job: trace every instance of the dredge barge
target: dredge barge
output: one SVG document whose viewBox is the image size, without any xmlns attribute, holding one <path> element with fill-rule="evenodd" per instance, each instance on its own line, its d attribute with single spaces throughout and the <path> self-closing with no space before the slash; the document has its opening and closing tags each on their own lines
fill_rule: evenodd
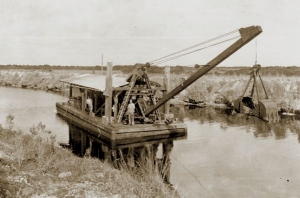
<svg viewBox="0 0 300 198">
<path fill-rule="evenodd" d="M 102 76 L 90 74 L 74 77 L 61 81 L 69 85 L 69 102 L 56 102 L 57 113 L 64 118 L 73 122 L 85 129 L 95 137 L 101 137 L 110 141 L 114 141 L 119 144 L 125 144 L 137 142 L 159 140 L 157 139 L 186 137 L 187 131 L 187 125 L 175 119 L 171 124 L 165 124 L 166 117 L 170 114 L 168 101 L 219 64 L 246 44 L 262 32 L 261 26 L 252 26 L 239 29 L 240 38 L 204 66 L 199 68 L 196 72 L 172 90 L 170 90 L 170 67 L 165 67 L 165 76 L 163 85 L 150 81 L 146 69 L 151 66 L 151 63 L 141 64 L 137 64 L 135 69 L 127 78 L 112 76 L 112 63 L 108 63 L 106 76 Z M 130 99 L 135 105 L 135 113 L 134 117 L 135 125 L 128 125 L 127 114 L 127 109 Z M 92 100 L 92 110 L 87 110 L 87 99 Z"/>
<path fill-rule="evenodd" d="M 90 133 L 94 136 L 109 141 L 113 141 L 119 144 L 125 144 L 137 142 L 186 136 L 187 131 L 187 127 L 183 122 L 175 121 L 169 125 L 165 125 L 163 117 L 170 107 L 167 105 L 149 116 L 145 118 L 144 110 L 149 104 L 153 103 L 156 92 L 163 92 L 167 90 L 157 83 L 151 82 L 143 76 L 138 76 L 137 73 L 143 73 L 140 66 L 131 78 L 135 78 L 135 83 L 127 82 L 126 78 L 113 76 L 109 74 L 107 76 L 91 74 L 86 74 L 62 80 L 69 85 L 69 102 L 56 102 L 57 113 L 65 119 L 76 124 Z M 125 100 L 129 100 L 130 97 L 136 105 L 135 119 L 135 125 L 129 125 L 127 120 L 126 109 L 128 102 L 124 103 Z M 93 101 L 93 113 L 89 113 L 86 102 L 89 97 Z M 110 62 L 107 68 L 111 68 Z"/>
</svg>

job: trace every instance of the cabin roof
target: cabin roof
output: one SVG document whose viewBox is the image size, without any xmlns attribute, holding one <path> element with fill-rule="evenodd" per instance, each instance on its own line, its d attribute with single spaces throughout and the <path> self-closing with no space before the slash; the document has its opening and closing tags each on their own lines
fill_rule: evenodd
<svg viewBox="0 0 300 198">
<path fill-rule="evenodd" d="M 67 78 L 60 80 L 62 82 L 69 83 L 67 84 L 75 85 L 81 87 L 99 90 L 103 92 L 105 90 L 106 84 L 106 77 L 105 75 L 89 74 L 82 74 L 78 75 Z M 127 80 L 126 82 L 126 77 L 114 76 L 112 77 L 113 87 L 113 88 L 123 86 L 128 84 Z"/>
</svg>

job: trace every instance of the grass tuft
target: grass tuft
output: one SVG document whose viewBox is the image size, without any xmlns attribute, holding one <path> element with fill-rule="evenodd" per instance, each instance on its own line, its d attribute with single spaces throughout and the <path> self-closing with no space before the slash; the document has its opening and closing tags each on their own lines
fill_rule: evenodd
<svg viewBox="0 0 300 198">
<path fill-rule="evenodd" d="M 145 165 L 140 164 L 138 169 L 134 169 L 128 168 L 126 160 L 119 160 L 119 166 L 121 171 L 116 169 L 110 164 L 91 157 L 85 157 L 81 158 L 73 155 L 71 151 L 57 146 L 55 139 L 51 131 L 47 130 L 45 125 L 41 123 L 32 126 L 29 133 L 24 134 L 23 132 L 14 130 L 14 116 L 8 114 L 5 126 L 0 125 L 0 193 L 5 197 L 63 197 L 67 196 L 72 197 L 179 197 L 175 192 L 164 183 L 160 175 L 154 167 L 154 164 L 146 161 Z"/>
</svg>

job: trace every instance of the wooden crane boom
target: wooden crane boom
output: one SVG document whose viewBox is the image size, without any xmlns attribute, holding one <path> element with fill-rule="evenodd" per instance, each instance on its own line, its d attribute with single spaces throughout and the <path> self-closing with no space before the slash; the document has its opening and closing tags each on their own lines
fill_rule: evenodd
<svg viewBox="0 0 300 198">
<path fill-rule="evenodd" d="M 249 27 L 239 29 L 239 31 L 241 38 L 239 39 L 234 43 L 217 56 L 209 62 L 204 67 L 200 68 L 192 75 L 186 80 L 171 91 L 168 93 L 154 105 L 145 110 L 145 115 L 147 115 L 156 110 L 176 95 L 185 89 L 190 85 L 207 73 L 227 58 L 238 50 L 257 36 L 262 32 L 262 30 L 260 26 L 251 26 Z"/>
</svg>

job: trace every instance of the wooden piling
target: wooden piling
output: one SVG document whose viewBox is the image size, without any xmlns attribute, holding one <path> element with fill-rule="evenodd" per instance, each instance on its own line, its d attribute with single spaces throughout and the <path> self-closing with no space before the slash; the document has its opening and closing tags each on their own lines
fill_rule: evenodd
<svg viewBox="0 0 300 198">
<path fill-rule="evenodd" d="M 164 85 L 167 93 L 170 91 L 170 66 L 166 66 L 165 69 Z M 165 112 L 163 113 L 168 114 L 169 114 L 170 107 L 170 103 L 169 101 L 165 103 Z"/>
<path fill-rule="evenodd" d="M 70 85 L 69 90 L 69 97 L 72 97 L 72 93 L 73 95 L 72 91 L 72 87 Z"/>
<path fill-rule="evenodd" d="M 86 146 L 87 148 L 86 141 L 87 141 L 86 138 L 87 138 L 85 132 L 83 131 L 79 132 L 81 133 L 81 147 L 80 156 L 84 156 L 86 151 Z"/>
<path fill-rule="evenodd" d="M 170 157 L 173 146 L 173 141 L 168 141 L 163 143 L 163 151 L 162 168 L 163 166 L 162 170 L 163 170 L 162 172 L 163 178 L 166 182 L 170 182 L 170 165 L 171 167 Z"/>
<path fill-rule="evenodd" d="M 107 161 L 105 162 L 110 161 L 110 151 L 108 147 L 102 144 L 101 147 L 101 149 L 104 154 L 104 161 Z"/>
<path fill-rule="evenodd" d="M 117 151 L 115 150 L 111 150 L 111 159 L 112 163 L 116 162 L 117 158 Z M 115 165 L 116 165 L 116 164 L 115 163 Z"/>
<path fill-rule="evenodd" d="M 117 118 L 117 116 L 118 112 L 117 114 L 118 110 L 118 95 L 116 95 L 114 96 L 114 100 L 113 113 L 114 113 L 113 116 L 114 116 L 114 120 L 118 119 Z"/>
<path fill-rule="evenodd" d="M 87 143 L 85 154 L 86 157 L 92 157 L 92 149 L 93 141 L 87 136 L 86 144 Z"/>
<path fill-rule="evenodd" d="M 109 62 L 107 64 L 107 68 L 106 85 L 106 89 L 104 93 L 105 97 L 105 116 L 107 119 L 108 124 L 111 124 L 111 120 L 112 106 L 112 64 L 113 63 Z"/>
<path fill-rule="evenodd" d="M 156 157 L 158 150 L 159 144 L 152 144 L 152 157 L 154 161 L 156 158 Z"/>
<path fill-rule="evenodd" d="M 81 105 L 82 112 L 84 112 L 85 114 L 86 100 L 86 91 L 88 90 L 84 90 L 81 92 L 81 96 L 82 104 L 81 102 L 82 106 Z"/>
<path fill-rule="evenodd" d="M 94 112 L 96 115 L 98 101 L 98 96 L 97 92 L 94 92 L 93 97 L 94 95 L 94 99 L 93 108 Z"/>
<path fill-rule="evenodd" d="M 128 148 L 127 160 L 127 164 L 130 168 L 134 168 L 135 167 L 134 154 L 134 149 L 135 148 L 132 147 Z"/>
</svg>

